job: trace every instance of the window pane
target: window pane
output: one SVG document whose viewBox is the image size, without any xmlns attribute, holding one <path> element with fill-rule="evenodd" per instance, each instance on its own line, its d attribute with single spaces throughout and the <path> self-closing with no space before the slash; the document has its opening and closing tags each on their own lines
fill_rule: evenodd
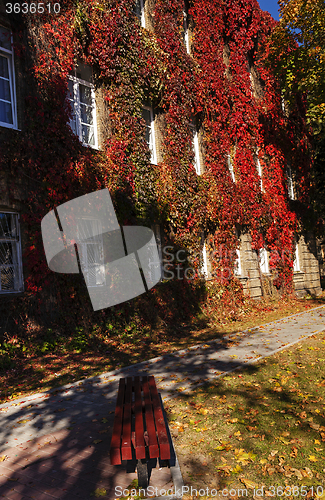
<svg viewBox="0 0 325 500">
<path fill-rule="evenodd" d="M 0 57 L 0 77 L 6 78 L 8 81 L 9 77 L 9 69 L 8 64 L 9 66 L 9 60 L 7 57 L 1 56 Z"/>
<path fill-rule="evenodd" d="M 0 78 L 0 98 L 1 100 L 5 100 L 11 102 L 10 89 L 9 81 L 4 79 Z"/>
<path fill-rule="evenodd" d="M 0 267 L 9 265 L 13 265 L 13 251 L 12 247 L 13 243 L 15 246 L 15 243 L 7 242 L 0 242 Z"/>
<path fill-rule="evenodd" d="M 151 126 L 151 114 L 150 110 L 146 109 L 142 109 L 142 117 L 145 119 L 147 126 Z"/>
<path fill-rule="evenodd" d="M 80 84 L 79 86 L 80 96 L 80 102 L 84 104 L 92 105 L 92 101 L 91 88 Z"/>
<path fill-rule="evenodd" d="M 9 124 L 13 124 L 12 113 L 11 104 L 9 103 L 4 102 L 0 100 L 0 122 L 8 123 Z"/>
<path fill-rule="evenodd" d="M 74 99 L 73 84 L 73 83 L 70 79 L 68 82 L 68 97 L 71 101 L 72 100 Z"/>
<path fill-rule="evenodd" d="M 0 47 L 2 47 L 6 49 L 11 50 L 11 35 L 10 31 L 2 27 L 0 27 Z"/>
<path fill-rule="evenodd" d="M 4 213 L 0 213 L 0 238 L 16 238 L 16 233 L 15 218 L 15 214 Z"/>
<path fill-rule="evenodd" d="M 93 111 L 92 107 L 83 104 L 80 106 L 81 110 L 81 122 L 85 124 L 92 125 L 93 125 Z"/>
<path fill-rule="evenodd" d="M 11 266 L 0 268 L 0 291 L 14 291 L 15 289 L 15 269 L 13 266 Z"/>
<path fill-rule="evenodd" d="M 94 130 L 94 126 L 82 125 L 82 141 L 87 144 L 91 145 L 95 145 Z"/>
<path fill-rule="evenodd" d="M 136 16 L 137 16 L 140 21 L 141 21 L 142 10 L 140 0 L 136 0 L 134 8 L 134 12 Z"/>
</svg>

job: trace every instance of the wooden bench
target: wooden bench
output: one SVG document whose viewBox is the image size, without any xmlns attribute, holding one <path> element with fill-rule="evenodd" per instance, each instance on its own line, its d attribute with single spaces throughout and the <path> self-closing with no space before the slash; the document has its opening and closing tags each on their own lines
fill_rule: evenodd
<svg viewBox="0 0 325 500">
<path fill-rule="evenodd" d="M 110 450 L 111 465 L 120 465 L 123 460 L 134 460 L 134 455 L 137 462 L 138 486 L 145 489 L 148 485 L 148 475 L 147 460 L 159 458 L 162 462 L 171 459 L 171 449 L 163 413 L 162 404 L 157 389 L 154 376 L 138 376 L 134 377 L 120 378 Z"/>
</svg>

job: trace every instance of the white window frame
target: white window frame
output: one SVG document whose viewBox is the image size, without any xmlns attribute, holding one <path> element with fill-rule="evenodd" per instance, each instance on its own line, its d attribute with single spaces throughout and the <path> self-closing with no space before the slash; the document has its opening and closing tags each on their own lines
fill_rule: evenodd
<svg viewBox="0 0 325 500">
<path fill-rule="evenodd" d="M 294 200 L 295 198 L 293 184 L 291 167 L 288 164 L 287 169 L 287 181 L 288 195 L 290 200 Z"/>
<path fill-rule="evenodd" d="M 93 287 L 102 287 L 106 285 L 106 281 L 104 257 L 104 250 L 101 220 L 90 217 L 84 217 L 80 220 L 82 228 L 82 221 L 87 220 L 93 222 L 92 234 L 82 234 L 79 224 L 77 232 L 78 236 L 78 246 L 80 262 L 83 273 L 85 273 L 85 280 L 88 288 Z M 88 253 L 88 249 L 91 245 L 95 247 L 95 252 L 98 252 L 98 262 L 89 262 Z M 92 278 L 95 272 L 95 283 Z"/>
<path fill-rule="evenodd" d="M 0 27 L 11 33 L 10 41 L 11 43 L 11 50 L 5 48 L 0 45 L 0 55 L 8 59 L 9 81 L 11 101 L 12 117 L 13 122 L 12 124 L 5 122 L 0 121 L 0 126 L 8 128 L 16 129 L 18 128 L 17 117 L 16 89 L 15 80 L 14 52 L 13 49 L 13 41 L 12 34 L 9 29 L 2 26 Z M 4 102 L 9 102 L 8 100 Z"/>
<path fill-rule="evenodd" d="M 236 252 L 237 256 L 235 262 L 234 272 L 235 276 L 240 276 L 242 273 L 242 269 L 241 258 L 240 251 L 237 247 Z"/>
<path fill-rule="evenodd" d="M 293 271 L 295 272 L 299 272 L 301 271 L 300 264 L 299 252 L 298 248 L 298 244 L 296 242 L 295 247 L 295 257 L 293 263 Z"/>
<path fill-rule="evenodd" d="M 254 97 L 254 81 L 253 76 L 251 72 L 251 68 L 249 68 L 250 84 L 251 96 Z"/>
<path fill-rule="evenodd" d="M 150 127 L 149 127 L 146 122 L 146 127 L 149 128 L 149 142 L 147 142 L 151 155 L 151 163 L 155 165 L 157 164 L 157 155 L 156 151 L 155 132 L 154 115 L 153 108 L 150 106 L 143 106 L 143 110 L 144 109 L 150 112 Z"/>
<path fill-rule="evenodd" d="M 138 18 L 140 22 L 141 26 L 141 27 L 145 28 L 146 27 L 145 22 L 144 4 L 144 0 L 138 0 L 140 8 L 141 13 L 140 17 L 138 16 L 136 12 L 135 13 L 135 14 Z M 137 3 L 136 1 L 135 3 Z"/>
<path fill-rule="evenodd" d="M 256 155 L 256 167 L 258 174 L 260 178 L 260 188 L 263 193 L 264 191 L 262 175 L 263 173 L 259 157 L 259 152 L 257 148 L 255 155 Z"/>
<path fill-rule="evenodd" d="M 9 242 L 16 245 L 16 256 L 17 260 L 16 264 L 9 265 L 1 264 L 2 255 L 0 253 L 0 295 L 18 293 L 24 291 L 24 282 L 23 277 L 22 258 L 21 241 L 20 226 L 20 218 L 18 213 L 13 211 L 5 210 L 0 210 L 0 214 L 11 214 L 15 219 L 16 236 L 11 238 L 10 237 L 4 238 L 0 237 L 0 243 L 4 243 Z M 8 267 L 14 267 L 14 290 L 2 290 L 1 281 L 1 270 Z"/>
<path fill-rule="evenodd" d="M 76 134 L 80 141 L 84 146 L 90 147 L 94 149 L 98 149 L 98 138 L 96 109 L 96 105 L 94 85 L 92 83 L 76 77 L 75 75 L 69 75 L 69 79 L 73 84 L 73 99 L 68 97 L 69 102 L 71 103 L 72 109 L 76 119 L 76 124 L 77 132 Z M 85 86 L 91 89 L 92 108 L 93 116 L 94 137 L 95 143 L 94 145 L 84 142 L 82 136 L 81 108 L 79 86 L 80 84 Z M 70 127 L 72 121 L 70 119 Z"/>
<path fill-rule="evenodd" d="M 230 174 L 233 182 L 236 183 L 236 181 L 234 171 L 232 159 L 230 154 L 227 154 L 227 163 Z"/>
<path fill-rule="evenodd" d="M 197 175 L 201 175 L 202 171 L 201 167 L 200 154 L 199 141 L 198 134 L 196 126 L 192 123 L 191 122 L 190 127 L 192 138 L 192 146 L 194 154 L 194 165 Z"/>
<path fill-rule="evenodd" d="M 183 12 L 183 21 L 184 37 L 184 41 L 187 53 L 190 54 L 190 39 L 188 23 L 188 13 L 186 9 L 184 9 Z"/>
<path fill-rule="evenodd" d="M 269 274 L 269 264 L 268 253 L 266 249 L 265 248 L 261 248 L 259 252 L 259 261 L 260 269 L 263 274 Z"/>
</svg>

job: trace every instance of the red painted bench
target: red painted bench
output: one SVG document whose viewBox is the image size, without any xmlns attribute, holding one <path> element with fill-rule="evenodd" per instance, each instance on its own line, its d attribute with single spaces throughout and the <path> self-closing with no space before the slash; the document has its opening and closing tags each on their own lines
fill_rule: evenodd
<svg viewBox="0 0 325 500">
<path fill-rule="evenodd" d="M 164 418 L 162 405 L 153 376 L 134 377 L 120 378 L 110 450 L 111 465 L 120 465 L 123 460 L 134 460 L 134 454 L 137 461 L 138 487 L 146 488 L 148 484 L 148 478 L 147 459 L 158 458 L 162 461 L 169 460 L 171 456 L 171 450 Z"/>
</svg>

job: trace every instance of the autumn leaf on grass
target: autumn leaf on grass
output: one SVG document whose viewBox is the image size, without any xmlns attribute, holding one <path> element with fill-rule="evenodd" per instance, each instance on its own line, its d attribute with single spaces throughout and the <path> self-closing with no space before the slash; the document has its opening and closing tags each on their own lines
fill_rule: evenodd
<svg viewBox="0 0 325 500">
<path fill-rule="evenodd" d="M 291 468 L 291 470 L 293 473 L 297 478 L 297 479 L 302 480 L 303 478 L 303 476 L 301 472 L 299 472 L 301 471 L 295 468 Z"/>
<path fill-rule="evenodd" d="M 91 495 L 91 496 L 95 496 L 97 498 L 105 496 L 107 492 L 106 493 L 106 489 L 102 488 L 97 488 Z"/>
<path fill-rule="evenodd" d="M 307 458 L 312 462 L 317 462 L 318 460 L 315 456 L 311 455 Z"/>
<path fill-rule="evenodd" d="M 208 414 L 208 410 L 203 408 L 201 408 L 198 413 L 203 415 L 207 415 Z"/>
<path fill-rule="evenodd" d="M 286 440 L 282 435 L 279 439 L 282 443 L 286 445 L 290 444 L 291 443 L 287 440 Z"/>
<path fill-rule="evenodd" d="M 251 453 L 252 452 L 246 452 L 242 449 L 240 450 L 235 450 L 236 461 L 241 463 L 242 465 L 246 465 L 251 461 L 255 461 L 256 457 L 256 455 Z"/>
<path fill-rule="evenodd" d="M 254 489 L 258 488 L 258 484 L 250 480 L 244 478 L 240 478 L 240 481 L 244 484 L 246 488 L 250 489 Z"/>
<path fill-rule="evenodd" d="M 292 447 L 291 450 L 290 457 L 294 457 L 293 458 L 297 457 L 298 449 L 296 447 Z"/>
</svg>

